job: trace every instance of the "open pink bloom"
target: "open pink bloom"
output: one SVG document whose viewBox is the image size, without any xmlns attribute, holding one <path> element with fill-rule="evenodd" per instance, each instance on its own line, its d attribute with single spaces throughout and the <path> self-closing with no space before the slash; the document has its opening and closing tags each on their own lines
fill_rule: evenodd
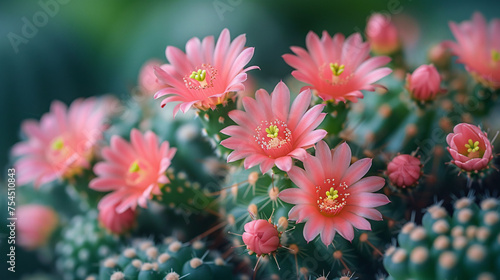
<svg viewBox="0 0 500 280">
<path fill-rule="evenodd" d="M 142 67 L 139 74 L 139 86 L 142 93 L 149 95 L 153 95 L 158 91 L 166 87 L 167 85 L 161 82 L 157 77 L 155 73 L 155 67 L 160 67 L 162 63 L 157 60 L 148 60 Z"/>
<path fill-rule="evenodd" d="M 402 188 L 410 187 L 415 185 L 418 181 L 421 176 L 421 171 L 422 165 L 419 158 L 406 154 L 402 154 L 393 158 L 391 162 L 388 164 L 386 173 L 389 178 L 390 182 L 395 186 Z"/>
<path fill-rule="evenodd" d="M 102 134 L 106 127 L 105 123 L 110 107 L 110 100 L 98 100 L 94 98 L 75 100 L 68 109 L 62 102 L 56 101 L 52 102 L 50 112 L 43 115 L 40 121 L 28 120 L 23 122 L 22 131 L 29 139 L 13 146 L 13 154 L 20 157 L 15 164 L 18 177 L 18 183 L 22 185 L 33 181 L 36 187 L 63 177 L 69 177 L 82 170 L 90 167 L 89 160 L 93 157 L 95 144 L 102 138 Z"/>
<path fill-rule="evenodd" d="M 354 238 L 353 226 L 362 230 L 371 230 L 370 223 L 365 219 L 382 220 L 382 214 L 374 208 L 390 202 L 384 194 L 374 193 L 383 187 L 385 183 L 385 178 L 374 176 L 361 179 L 370 169 L 372 160 L 367 158 L 361 159 L 350 165 L 351 159 L 351 150 L 345 142 L 332 151 L 325 142 L 321 140 L 316 147 L 316 156 L 309 156 L 304 162 L 304 169 L 294 166 L 288 173 L 289 177 L 298 188 L 289 188 L 280 192 L 279 196 L 283 201 L 296 205 L 289 211 L 289 219 L 305 223 L 303 234 L 306 241 L 312 241 L 319 233 L 323 243 L 328 246 L 334 238 L 336 232 L 346 239 L 350 241 Z"/>
<path fill-rule="evenodd" d="M 58 224 L 58 217 L 55 211 L 48 207 L 41 205 L 30 204 L 19 206 L 16 213 L 17 219 L 16 229 L 17 233 L 17 243 L 24 248 L 31 250 L 41 247 L 47 243 L 52 233 L 56 228 Z"/>
<path fill-rule="evenodd" d="M 448 134 L 446 140 L 449 146 L 447 148 L 453 158 L 452 163 L 458 167 L 468 172 L 475 171 L 479 171 L 488 167 L 489 162 L 493 159 L 492 149 L 492 145 L 488 138 L 486 132 L 481 131 L 480 127 L 465 123 L 460 123 L 453 128 L 453 133 Z"/>
<path fill-rule="evenodd" d="M 486 86 L 496 89 L 500 88 L 500 19 L 493 19 L 489 25 L 481 13 L 477 12 L 472 15 L 472 20 L 457 24 L 453 22 L 450 23 L 450 28 L 457 42 L 446 42 L 451 49 L 453 54 L 459 57 L 457 61 L 464 64 L 467 70 L 481 83 Z"/>
<path fill-rule="evenodd" d="M 383 54 L 387 55 L 393 53 L 399 49 L 400 43 L 397 28 L 388 17 L 382 14 L 378 13 L 374 13 L 369 19 L 366 28 L 366 32 L 367 38 L 370 44 L 372 51 L 378 54 Z"/>
<path fill-rule="evenodd" d="M 119 213 L 115 210 L 120 202 L 119 200 L 116 204 L 109 204 L 99 207 L 99 214 L 98 219 L 103 226 L 107 229 L 113 233 L 117 234 L 121 234 L 128 231 L 135 225 L 136 217 L 136 211 L 129 208 L 124 213 Z"/>
<path fill-rule="evenodd" d="M 242 236 L 243 241 L 247 247 L 248 250 L 255 253 L 258 256 L 263 255 L 270 254 L 274 252 L 281 246 L 280 241 L 280 234 L 276 227 L 268 221 L 263 219 L 257 219 L 245 224 L 244 229 L 245 231 Z"/>
<path fill-rule="evenodd" d="M 165 174 L 177 149 L 169 147 L 169 143 L 165 141 L 160 144 L 157 135 L 150 131 L 143 134 L 134 128 L 130 133 L 131 144 L 120 137 L 115 135 L 111 139 L 111 146 L 103 148 L 102 154 L 105 161 L 95 164 L 94 171 L 98 177 L 92 180 L 89 185 L 92 189 L 99 191 L 112 191 L 99 202 L 99 208 L 102 209 L 112 205 L 116 205 L 116 213 L 123 213 L 130 208 L 135 210 L 138 205 L 144 208 L 147 208 L 147 202 L 152 196 L 161 194 L 160 185 L 169 183 L 169 180 Z"/>
<path fill-rule="evenodd" d="M 306 45 L 309 52 L 299 47 L 291 47 L 291 49 L 296 55 L 288 54 L 283 55 L 285 62 L 297 70 L 291 73 L 298 80 L 311 85 L 304 87 L 312 89 L 325 101 L 332 100 L 336 102 L 341 101 L 345 102 L 346 100 L 357 102 L 358 98 L 363 98 L 362 90 L 374 91 L 377 86 L 373 83 L 393 72 L 388 67 L 380 68 L 389 62 L 390 58 L 385 56 L 369 57 L 370 48 L 368 43 L 364 43 L 359 33 L 354 34 L 345 39 L 343 35 L 338 33 L 332 38 L 325 30 L 321 39 L 312 31 L 306 36 Z"/>
<path fill-rule="evenodd" d="M 161 103 L 162 108 L 167 103 L 181 101 L 174 109 L 174 116 L 180 110 L 185 113 L 191 106 L 203 110 L 212 109 L 219 104 L 223 104 L 237 92 L 245 89 L 243 83 L 247 78 L 246 71 L 259 68 L 255 66 L 244 68 L 253 56 L 254 48 L 244 48 L 246 40 L 245 35 L 240 35 L 231 43 L 230 38 L 230 32 L 225 28 L 221 33 L 217 43 L 214 48 L 214 36 L 205 37 L 202 42 L 196 37 L 189 40 L 186 45 L 186 53 L 175 47 L 169 45 L 166 49 L 166 57 L 170 63 L 156 68 L 156 74 L 160 81 L 170 86 L 159 91 L 155 94 L 155 98 L 167 96 Z"/>
<path fill-rule="evenodd" d="M 434 99 L 437 94 L 445 92 L 445 90 L 441 88 L 441 77 L 439 73 L 435 67 L 431 64 L 432 65 L 422 65 L 417 68 L 412 74 L 407 74 L 406 81 L 406 87 L 413 99 L 420 101 L 429 101 Z"/>
<path fill-rule="evenodd" d="M 225 147 L 234 150 L 228 157 L 228 163 L 244 158 L 244 167 L 247 169 L 260 164 L 261 172 L 265 173 L 276 164 L 278 168 L 284 171 L 289 171 L 292 166 L 292 157 L 301 160 L 305 157 L 306 153 L 305 149 L 309 148 L 320 140 L 328 133 L 324 130 L 320 129 L 315 130 L 325 117 L 325 113 L 321 113 L 324 105 L 317 105 L 306 111 L 311 101 L 311 94 L 309 90 L 304 91 L 299 94 L 290 108 L 290 93 L 288 88 L 283 82 L 279 82 L 270 96 L 263 88 L 256 92 L 256 100 L 245 96 L 242 103 L 246 111 L 234 110 L 229 113 L 229 117 L 238 124 L 230 126 L 220 131 L 225 134 L 231 136 L 220 143 Z"/>
</svg>

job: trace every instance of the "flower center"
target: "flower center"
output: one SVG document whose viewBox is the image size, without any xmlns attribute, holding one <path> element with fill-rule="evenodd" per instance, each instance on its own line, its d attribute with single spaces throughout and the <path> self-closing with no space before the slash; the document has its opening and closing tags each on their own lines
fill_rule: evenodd
<svg viewBox="0 0 500 280">
<path fill-rule="evenodd" d="M 54 140 L 53 141 L 51 144 L 51 149 L 55 151 L 59 151 L 64 148 L 64 143 L 61 137 L 59 137 Z"/>
<path fill-rule="evenodd" d="M 274 158 L 280 157 L 285 155 L 292 151 L 292 134 L 286 123 L 279 120 L 275 120 L 271 122 L 266 121 L 262 121 L 260 125 L 255 129 L 256 133 L 254 137 L 257 144 L 261 146 L 261 147 L 268 156 Z"/>
<path fill-rule="evenodd" d="M 467 147 L 467 152 L 468 154 L 466 156 L 472 159 L 473 158 L 479 158 L 481 157 L 480 152 L 479 141 L 472 142 L 474 141 L 471 139 L 469 139 L 467 144 L 465 144 L 466 149 Z"/>
<path fill-rule="evenodd" d="M 138 161 L 135 161 L 130 165 L 129 169 L 129 173 L 135 173 L 139 171 L 140 171 L 140 167 L 139 166 Z"/>
<path fill-rule="evenodd" d="M 188 89 L 200 90 L 213 87 L 214 85 L 214 81 L 217 75 L 217 70 L 212 67 L 211 65 L 207 64 L 203 64 L 198 68 L 187 75 L 183 78 L 185 85 Z"/>
<path fill-rule="evenodd" d="M 491 57 L 493 62 L 496 63 L 500 60 L 500 54 L 497 50 L 493 49 L 491 51 Z"/>
<path fill-rule="evenodd" d="M 338 214 L 343 208 L 347 203 L 347 197 L 351 194 L 346 191 L 348 187 L 346 183 L 342 182 L 337 187 L 333 179 L 325 179 L 323 186 L 316 186 L 317 200 L 317 204 L 319 209 L 321 213 L 327 216 L 333 216 Z"/>
<path fill-rule="evenodd" d="M 344 71 L 345 66 L 343 64 L 339 65 L 338 63 L 330 63 L 330 67 L 331 71 L 334 76 L 340 76 Z"/>
<path fill-rule="evenodd" d="M 265 131 L 269 134 L 267 134 L 267 137 L 271 138 L 275 138 L 277 137 L 279 132 L 279 128 L 275 125 L 273 125 L 269 126 Z"/>
</svg>

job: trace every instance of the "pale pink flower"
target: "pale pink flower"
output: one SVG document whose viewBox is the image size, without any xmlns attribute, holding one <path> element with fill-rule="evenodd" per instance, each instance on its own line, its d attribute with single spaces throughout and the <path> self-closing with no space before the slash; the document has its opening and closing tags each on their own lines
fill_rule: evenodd
<svg viewBox="0 0 500 280">
<path fill-rule="evenodd" d="M 245 96 L 242 103 L 246 111 L 234 110 L 229 113 L 229 117 L 238 124 L 222 129 L 221 133 L 231 136 L 220 143 L 225 147 L 234 150 L 228 157 L 228 163 L 245 158 L 243 166 L 247 169 L 260 164 L 260 169 L 263 174 L 275 165 L 283 171 L 289 171 L 292 166 L 292 157 L 301 160 L 306 156 L 306 149 L 310 147 L 326 136 L 327 132 L 321 129 L 314 130 L 323 121 L 325 114 L 321 113 L 324 105 L 317 105 L 306 111 L 311 101 L 311 94 L 309 90 L 301 92 L 294 101 L 290 109 L 290 93 L 288 88 L 283 82 L 279 82 L 271 94 L 261 88 L 256 93 L 256 100 Z"/>
<path fill-rule="evenodd" d="M 385 56 L 369 57 L 370 48 L 368 43 L 364 43 L 359 33 L 354 34 L 345 39 L 343 35 L 338 33 L 332 38 L 325 30 L 321 39 L 312 31 L 307 34 L 306 41 L 307 51 L 299 47 L 291 47 L 291 50 L 297 55 L 287 54 L 283 55 L 285 62 L 297 70 L 291 73 L 298 80 L 311 85 L 303 88 L 309 88 L 314 90 L 323 100 L 327 101 L 331 100 L 336 102 L 349 100 L 355 102 L 364 96 L 361 90 L 374 91 L 376 87 L 381 87 L 373 83 L 390 74 L 392 70 L 386 67 L 380 68 L 389 62 L 390 58 Z"/>
<path fill-rule="evenodd" d="M 452 163 L 461 169 L 468 172 L 477 171 L 487 168 L 489 163 L 493 158 L 492 145 L 487 136 L 486 132 L 484 132 L 477 126 L 465 123 L 460 123 L 453 128 L 453 133 L 448 134 L 446 140 L 449 146 L 447 148 L 453 158 Z"/>
<path fill-rule="evenodd" d="M 275 226 L 268 221 L 263 219 L 258 219 L 247 223 L 244 227 L 245 231 L 242 236 L 243 241 L 249 251 L 254 253 L 258 256 L 275 253 L 274 252 L 281 246 L 280 241 L 280 237 L 281 235 L 276 226 Z"/>
<path fill-rule="evenodd" d="M 253 56 L 254 48 L 245 48 L 246 37 L 242 34 L 231 42 L 229 31 L 224 28 L 214 48 L 214 36 L 205 37 L 202 42 L 196 37 L 189 40 L 186 45 L 186 53 L 175 47 L 169 45 L 166 49 L 166 57 L 170 63 L 156 68 L 156 74 L 160 81 L 170 86 L 159 91 L 155 94 L 155 98 L 167 96 L 161 103 L 162 107 L 171 102 L 182 102 L 174 108 L 174 116 L 180 109 L 183 113 L 193 106 L 201 110 L 214 109 L 216 105 L 226 103 L 228 99 L 233 98 L 235 93 L 245 89 L 243 83 L 247 78 L 246 71 L 259 68 L 255 66 L 244 68 Z"/>
<path fill-rule="evenodd" d="M 432 65 L 422 65 L 417 68 L 412 74 L 407 74 L 406 81 L 406 88 L 414 100 L 423 102 L 428 101 L 435 99 L 436 95 L 440 93 L 444 93 L 446 91 L 441 88 L 441 77 L 439 73 L 435 67 L 431 64 Z"/>
<path fill-rule="evenodd" d="M 159 67 L 163 64 L 158 60 L 148 60 L 142 67 L 140 71 L 138 81 L 141 92 L 147 95 L 152 95 L 164 88 L 168 86 L 160 81 L 157 77 L 155 73 L 155 67 Z"/>
<path fill-rule="evenodd" d="M 496 89 L 500 88 L 500 19 L 493 19 L 488 26 L 485 19 L 481 13 L 477 12 L 473 14 L 471 21 L 465 21 L 461 24 L 457 24 L 453 22 L 450 23 L 450 28 L 457 42 L 446 42 L 451 49 L 453 54 L 459 57 L 457 61 L 464 64 L 467 70 L 481 83 L 486 86 Z"/>
<path fill-rule="evenodd" d="M 312 241 L 319 233 L 323 243 L 328 246 L 334 238 L 336 232 L 346 239 L 350 241 L 354 238 L 353 226 L 362 230 L 371 230 L 370 223 L 365 219 L 382 220 L 382 214 L 374 208 L 390 202 L 384 194 L 372 193 L 379 190 L 385 185 L 385 179 L 377 176 L 362 178 L 370 169 L 372 160 L 367 158 L 361 159 L 350 165 L 351 159 L 351 150 L 347 144 L 343 143 L 332 151 L 325 142 L 321 140 L 316 147 L 316 156 L 309 156 L 304 162 L 304 169 L 294 166 L 288 173 L 289 177 L 298 188 L 289 188 L 280 192 L 279 196 L 283 201 L 296 205 L 289 211 L 289 219 L 294 220 L 298 223 L 305 222 L 303 234 L 306 241 Z"/>
<path fill-rule="evenodd" d="M 40 247 L 46 244 L 49 240 L 53 231 L 57 228 L 58 222 L 58 216 L 54 210 L 46 206 L 33 204 L 19 206 L 16 212 L 17 221 L 16 222 L 16 230 L 17 234 L 16 238 L 17 244 L 27 249 L 32 250 Z"/>
<path fill-rule="evenodd" d="M 98 219 L 101 224 L 102 225 L 111 232 L 117 234 L 121 234 L 128 231 L 135 225 L 136 219 L 136 211 L 129 208 L 124 213 L 119 213 L 115 210 L 120 202 L 120 201 L 114 204 L 100 205 Z"/>
<path fill-rule="evenodd" d="M 22 131 L 29 139 L 15 145 L 13 149 L 13 154 L 20 157 L 15 164 L 19 186 L 33 181 L 36 187 L 63 177 L 67 178 L 90 167 L 90 161 L 94 154 L 95 145 L 102 137 L 103 132 L 106 128 L 105 122 L 112 103 L 110 99 L 100 100 L 90 98 L 88 99 L 77 99 L 68 108 L 62 102 L 56 101 L 52 102 L 50 112 L 43 115 L 40 121 L 30 120 L 24 121 L 22 125 Z"/>
<path fill-rule="evenodd" d="M 368 21 L 365 32 L 371 48 L 373 52 L 380 54 L 388 55 L 393 53 L 400 48 L 400 40 L 398 35 L 398 31 L 396 27 L 388 17 L 379 13 L 375 13 L 371 15 Z"/>
<path fill-rule="evenodd" d="M 386 173 L 389 178 L 390 182 L 395 186 L 402 188 L 410 187 L 416 185 L 421 176 L 422 172 L 421 171 L 422 165 L 419 158 L 406 154 L 402 154 L 393 158 L 388 164 Z"/>
<path fill-rule="evenodd" d="M 118 204 L 115 209 L 119 213 L 123 213 L 128 209 L 136 209 L 137 205 L 146 208 L 147 202 L 152 196 L 161 194 L 160 185 L 170 183 L 165 173 L 177 149 L 171 148 L 166 140 L 160 144 L 157 135 L 150 131 L 143 134 L 134 128 L 130 135 L 131 143 L 116 135 L 112 137 L 110 147 L 103 148 L 102 155 L 105 161 L 95 164 L 94 171 L 98 177 L 94 179 L 90 182 L 89 187 L 98 191 L 112 191 L 99 202 L 99 208 L 103 208 L 108 206 Z"/>
</svg>

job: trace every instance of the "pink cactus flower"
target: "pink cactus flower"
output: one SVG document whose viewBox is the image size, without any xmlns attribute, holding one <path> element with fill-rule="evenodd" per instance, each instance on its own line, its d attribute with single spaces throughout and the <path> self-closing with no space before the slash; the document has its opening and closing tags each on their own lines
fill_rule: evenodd
<svg viewBox="0 0 500 280">
<path fill-rule="evenodd" d="M 321 129 L 314 130 L 324 120 L 325 114 L 321 112 L 324 105 L 317 105 L 306 111 L 311 101 L 311 94 L 309 90 L 301 92 L 290 107 L 290 93 L 288 88 L 283 82 L 279 82 L 271 94 L 263 89 L 256 91 L 256 99 L 245 97 L 242 102 L 246 111 L 234 110 L 229 113 L 229 117 L 237 123 L 220 131 L 230 137 L 222 141 L 221 145 L 234 150 L 228 157 L 228 163 L 245 158 L 243 166 L 247 169 L 260 164 L 260 169 L 263 174 L 275 165 L 283 171 L 289 171 L 292 166 L 292 157 L 301 160 L 305 157 L 306 153 L 305 149 L 309 148 L 320 140 L 328 133 Z"/>
<path fill-rule="evenodd" d="M 135 225 L 136 219 L 136 211 L 129 208 L 122 213 L 119 213 L 115 210 L 120 202 L 120 201 L 114 204 L 100 205 L 99 210 L 98 221 L 107 229 L 111 232 L 116 234 L 120 234 L 124 233 L 128 231 Z"/>
<path fill-rule="evenodd" d="M 124 213 L 128 209 L 136 210 L 137 205 L 147 208 L 147 202 L 152 196 L 161 194 L 160 185 L 170 183 L 165 173 L 177 149 L 169 147 L 169 143 L 165 141 L 160 144 L 157 135 L 150 131 L 143 134 L 134 128 L 130 135 L 131 143 L 127 142 L 119 136 L 112 136 L 110 147 L 103 147 L 102 154 L 105 161 L 95 164 L 94 171 L 98 177 L 92 180 L 89 185 L 92 189 L 105 192 L 112 191 L 99 202 L 99 209 L 110 207 L 118 203 L 115 209 L 118 214 Z"/>
<path fill-rule="evenodd" d="M 396 27 L 389 18 L 382 14 L 378 13 L 373 13 L 369 19 L 365 30 L 367 38 L 370 44 L 372 51 L 378 54 L 388 55 L 393 53 L 400 48 L 400 41 Z"/>
<path fill-rule="evenodd" d="M 363 94 L 360 90 L 374 91 L 376 87 L 381 87 L 373 83 L 390 74 L 392 70 L 386 67 L 379 68 L 391 61 L 389 57 L 382 56 L 370 58 L 369 54 L 370 48 L 368 44 L 363 42 L 359 32 L 350 36 L 345 40 L 343 35 L 338 33 L 332 38 L 325 30 L 321 39 L 313 32 L 309 32 L 306 38 L 306 45 L 309 52 L 299 47 L 290 47 L 295 54 L 287 54 L 283 55 L 285 62 L 297 70 L 291 73 L 298 80 L 304 82 L 310 85 L 302 89 L 311 88 L 325 101 L 345 102 L 346 100 L 357 102 L 358 98 L 363 98 Z"/>
<path fill-rule="evenodd" d="M 421 176 L 422 172 L 422 165 L 419 158 L 411 155 L 406 154 L 402 154 L 393 158 L 391 162 L 388 164 L 386 173 L 389 178 L 390 182 L 395 186 L 401 188 L 411 187 L 416 185 Z"/>
<path fill-rule="evenodd" d="M 155 67 L 159 67 L 163 64 L 158 60 L 148 60 L 142 67 L 139 74 L 139 78 L 138 83 L 139 83 L 139 87 L 142 93 L 148 95 L 154 95 L 158 91 L 168 86 L 160 81 L 157 77 L 155 73 Z"/>
<path fill-rule="evenodd" d="M 54 210 L 46 206 L 33 204 L 30 204 L 19 206 L 16 213 L 17 219 L 17 229 L 16 227 L 17 235 L 16 240 L 19 245 L 29 250 L 34 250 L 46 244 L 49 240 L 53 231 L 57 228 L 58 222 L 58 216 Z"/>
<path fill-rule="evenodd" d="M 58 101 L 52 103 L 50 112 L 43 115 L 40 121 L 28 120 L 23 122 L 22 131 L 29 139 L 15 145 L 13 149 L 13 154 L 20 157 L 15 164 L 18 174 L 18 184 L 23 185 L 33 181 L 35 187 L 63 178 L 67 178 L 79 173 L 83 169 L 90 168 L 89 160 L 93 157 L 95 145 L 102 137 L 103 132 L 106 128 L 105 122 L 110 110 L 111 99 L 99 100 L 93 98 L 87 99 L 77 99 L 69 107 Z"/>
<path fill-rule="evenodd" d="M 446 91 L 440 87 L 441 83 L 441 77 L 439 73 L 435 67 L 431 64 L 432 65 L 422 65 L 417 68 L 412 74 L 407 74 L 406 81 L 406 88 L 412 97 L 414 99 L 421 102 L 429 101 L 435 99 L 436 95 L 440 93 L 444 93 Z"/>
<path fill-rule="evenodd" d="M 379 190 L 385 185 L 385 179 L 377 176 L 362 178 L 370 169 L 372 160 L 367 158 L 358 160 L 351 166 L 351 150 L 345 142 L 332 151 L 325 142 L 321 140 L 316 147 L 316 156 L 309 156 L 304 162 L 304 169 L 294 166 L 288 173 L 289 177 L 298 188 L 289 188 L 280 192 L 279 196 L 283 201 L 296 205 L 289 211 L 289 219 L 297 221 L 298 223 L 305 222 L 303 234 L 306 241 L 311 241 L 320 233 L 323 244 L 328 245 L 332 243 L 336 232 L 346 239 L 350 241 L 354 238 L 353 226 L 362 230 L 371 230 L 370 223 L 365 219 L 382 220 L 382 214 L 374 208 L 390 202 L 384 194 L 372 193 Z"/>
<path fill-rule="evenodd" d="M 465 123 L 460 123 L 453 128 L 453 133 L 448 134 L 446 140 L 449 146 L 447 148 L 453 158 L 452 163 L 461 169 L 468 172 L 476 171 L 475 172 L 488 168 L 489 162 L 493 159 L 493 155 L 492 151 L 493 147 L 487 136 L 486 132 L 483 132 L 480 127 Z"/>
<path fill-rule="evenodd" d="M 159 91 L 155 94 L 155 98 L 169 96 L 160 103 L 163 108 L 168 102 L 182 102 L 174 108 L 174 116 L 180 110 L 185 113 L 192 106 L 203 111 L 212 108 L 219 104 L 225 104 L 229 98 L 233 98 L 235 93 L 245 89 L 243 83 L 247 78 L 247 71 L 259 68 L 255 66 L 244 68 L 253 56 L 254 48 L 245 48 L 246 36 L 241 34 L 231 43 L 230 38 L 230 32 L 225 28 L 221 33 L 217 43 L 214 48 L 214 36 L 205 37 L 202 42 L 197 38 L 193 38 L 186 43 L 186 53 L 173 46 L 166 47 L 166 56 L 170 64 L 155 68 L 158 79 L 163 83 L 170 86 Z"/>
<path fill-rule="evenodd" d="M 466 68 L 478 82 L 488 87 L 495 89 L 500 88 L 500 40 L 498 40 L 500 32 L 500 19 L 493 19 L 488 26 L 485 19 L 481 13 L 477 12 L 472 15 L 472 20 L 457 24 L 453 22 L 450 23 L 450 28 L 457 42 L 446 42 L 451 49 L 453 54 L 459 57 L 457 61 L 464 64 Z"/>
<path fill-rule="evenodd" d="M 281 233 L 277 229 L 277 227 L 272 224 L 268 221 L 263 219 L 257 219 L 245 224 L 244 229 L 245 231 L 242 236 L 243 241 L 247 247 L 250 253 L 254 253 L 258 256 L 270 254 L 274 253 L 281 245 L 280 242 Z"/>
</svg>

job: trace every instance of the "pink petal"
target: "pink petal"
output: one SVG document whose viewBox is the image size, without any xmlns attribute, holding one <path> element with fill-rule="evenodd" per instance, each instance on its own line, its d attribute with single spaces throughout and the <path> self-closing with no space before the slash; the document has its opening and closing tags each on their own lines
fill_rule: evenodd
<svg viewBox="0 0 500 280">
<path fill-rule="evenodd" d="M 344 175 L 342 179 L 348 186 L 356 182 L 364 176 L 369 170 L 373 161 L 369 158 L 365 158 L 357 161 L 348 168 Z"/>
<path fill-rule="evenodd" d="M 290 156 L 286 156 L 278 158 L 275 161 L 276 166 L 281 170 L 285 171 L 286 172 L 290 171 L 290 170 L 292 166 L 292 160 Z"/>
</svg>

